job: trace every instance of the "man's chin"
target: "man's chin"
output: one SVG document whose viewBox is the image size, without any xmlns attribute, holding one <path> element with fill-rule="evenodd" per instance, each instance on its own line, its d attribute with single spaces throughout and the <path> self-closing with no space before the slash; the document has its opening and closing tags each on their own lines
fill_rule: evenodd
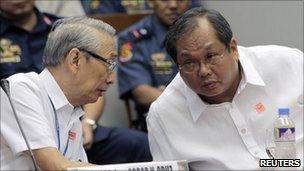
<svg viewBox="0 0 304 171">
<path fill-rule="evenodd" d="M 98 94 L 98 96 L 94 97 L 93 101 L 95 101 L 91 103 L 95 103 L 99 98 L 104 96 L 105 92 L 101 92 L 103 93 Z"/>
<path fill-rule="evenodd" d="M 93 99 L 92 99 L 91 103 L 95 103 L 98 99 L 99 97 L 103 97 L 101 96 L 99 96 L 97 97 Z"/>
<path fill-rule="evenodd" d="M 88 99 L 84 102 L 84 105 L 94 103 L 99 99 L 97 98 L 99 97 L 95 98 L 96 97 Z"/>
</svg>

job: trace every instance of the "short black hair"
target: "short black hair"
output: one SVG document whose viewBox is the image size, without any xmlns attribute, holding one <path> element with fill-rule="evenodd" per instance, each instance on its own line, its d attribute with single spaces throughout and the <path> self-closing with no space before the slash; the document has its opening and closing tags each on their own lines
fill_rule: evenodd
<svg viewBox="0 0 304 171">
<path fill-rule="evenodd" d="M 165 43 L 166 49 L 168 53 L 177 64 L 177 55 L 176 42 L 184 35 L 192 31 L 196 28 L 198 27 L 198 19 L 199 17 L 203 18 L 206 17 L 206 18 L 211 24 L 216 33 L 218 40 L 224 44 L 228 50 L 229 51 L 230 50 L 229 45 L 231 41 L 233 34 L 229 24 L 226 20 L 218 11 L 214 10 L 210 10 L 203 7 L 197 7 L 191 9 L 187 11 L 178 18 L 170 28 L 167 34 L 165 39 Z"/>
</svg>

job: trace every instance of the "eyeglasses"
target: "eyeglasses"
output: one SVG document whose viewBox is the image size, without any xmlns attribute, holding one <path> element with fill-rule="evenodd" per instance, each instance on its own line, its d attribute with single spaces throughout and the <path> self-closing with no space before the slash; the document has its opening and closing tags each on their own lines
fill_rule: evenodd
<svg viewBox="0 0 304 171">
<path fill-rule="evenodd" d="M 224 52 L 220 54 L 214 53 L 210 53 L 205 56 L 204 59 L 200 60 L 201 61 L 186 60 L 183 64 L 179 64 L 178 66 L 180 70 L 182 70 L 187 73 L 191 73 L 197 71 L 198 71 L 201 66 L 201 63 L 203 63 L 207 66 L 214 66 L 220 63 L 223 57 L 225 52 L 226 52 L 226 48 Z M 203 61 L 205 62 L 202 62 Z"/>
<path fill-rule="evenodd" d="M 80 49 L 78 50 L 83 51 L 87 53 L 93 57 L 97 59 L 101 60 L 106 63 L 108 68 L 111 72 L 114 71 L 115 67 L 116 67 L 117 63 L 115 60 L 111 60 L 107 59 L 106 58 L 96 54 L 87 50 L 83 49 Z"/>
</svg>

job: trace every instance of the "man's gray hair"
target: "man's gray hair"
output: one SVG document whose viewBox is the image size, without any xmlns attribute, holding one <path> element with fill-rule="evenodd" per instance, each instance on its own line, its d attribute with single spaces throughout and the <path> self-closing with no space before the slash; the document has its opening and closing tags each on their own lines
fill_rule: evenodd
<svg viewBox="0 0 304 171">
<path fill-rule="evenodd" d="M 108 24 L 100 20 L 95 19 L 86 17 L 73 17 L 69 18 L 61 19 L 55 22 L 51 31 L 48 36 L 48 39 L 44 51 L 43 62 L 44 66 L 56 66 L 60 64 L 72 48 L 84 49 L 92 52 L 97 51 L 102 43 L 100 38 L 96 37 L 94 30 L 97 30 L 108 34 L 114 38 L 116 32 L 114 28 Z"/>
</svg>

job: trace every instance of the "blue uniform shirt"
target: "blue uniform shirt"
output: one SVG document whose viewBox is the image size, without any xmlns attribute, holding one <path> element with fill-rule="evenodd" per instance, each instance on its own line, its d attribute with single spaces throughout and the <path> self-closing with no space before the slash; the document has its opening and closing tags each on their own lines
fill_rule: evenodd
<svg viewBox="0 0 304 171">
<path fill-rule="evenodd" d="M 87 14 L 96 14 L 113 13 L 125 13 L 126 11 L 126 10 L 123 5 L 122 7 L 121 0 L 81 0 L 81 2 L 86 13 Z"/>
<path fill-rule="evenodd" d="M 43 52 L 47 38 L 47 36 L 51 28 L 53 22 L 59 18 L 53 15 L 49 14 L 42 14 L 35 8 L 35 12 L 37 16 L 37 23 L 33 30 L 34 31 L 29 32 L 15 25 L 10 21 L 0 15 L 0 78 L 5 78 L 16 73 L 23 72 L 28 72 L 33 71 L 38 73 L 42 71 L 43 68 L 42 63 Z"/>
<path fill-rule="evenodd" d="M 132 89 L 139 85 L 145 84 L 150 85 L 157 88 L 161 86 L 163 87 L 169 84 L 169 82 L 173 79 L 177 72 L 177 67 L 174 63 L 170 56 L 166 53 L 164 41 L 167 30 L 157 19 L 155 15 L 151 15 L 142 19 L 142 20 L 128 28 L 119 35 L 119 55 L 118 76 L 119 90 L 120 98 L 131 97 L 130 93 Z"/>
</svg>

